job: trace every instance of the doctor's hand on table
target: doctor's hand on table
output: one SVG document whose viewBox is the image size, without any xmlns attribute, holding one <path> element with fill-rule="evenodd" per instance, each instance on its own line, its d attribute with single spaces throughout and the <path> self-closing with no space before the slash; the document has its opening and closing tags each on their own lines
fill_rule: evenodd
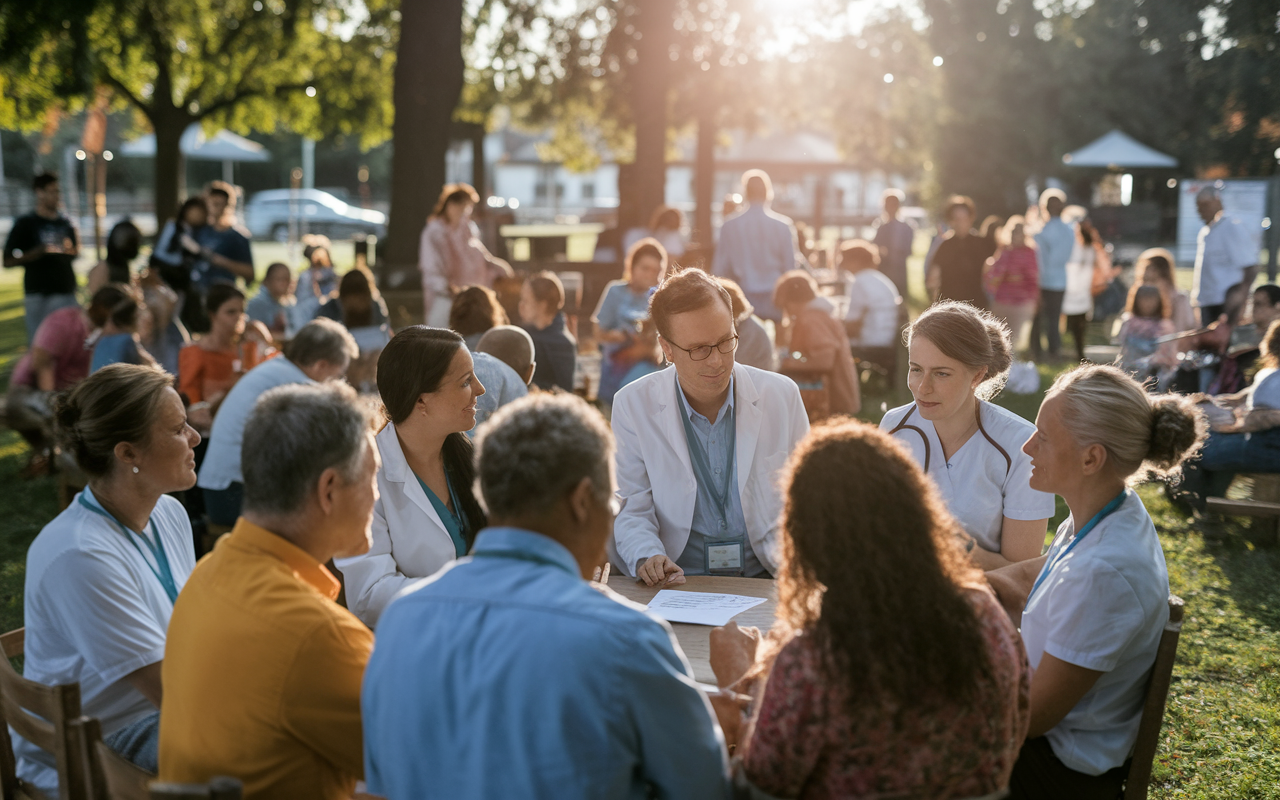
<svg viewBox="0 0 1280 800">
<path fill-rule="evenodd" d="M 637 576 L 649 586 L 666 586 L 683 584 L 686 582 L 683 570 L 666 556 L 660 554 L 651 557 L 637 569 Z"/>
</svg>

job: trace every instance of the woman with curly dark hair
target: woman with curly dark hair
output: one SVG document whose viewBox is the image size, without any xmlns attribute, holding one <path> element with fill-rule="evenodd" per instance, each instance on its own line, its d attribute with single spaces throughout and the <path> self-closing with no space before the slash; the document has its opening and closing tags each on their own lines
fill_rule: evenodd
<svg viewBox="0 0 1280 800">
<path fill-rule="evenodd" d="M 711 663 L 721 686 L 755 694 L 751 719 L 721 719 L 730 745 L 737 739 L 746 777 L 761 790 L 780 797 L 904 796 L 937 798 L 978 797 L 1004 789 L 1028 725 L 1029 668 L 1017 632 L 957 541 L 956 525 L 934 487 L 902 447 L 873 427 L 850 420 L 816 427 L 791 456 L 786 473 L 777 623 L 764 643 L 754 629 L 744 631 L 733 625 L 712 631 Z"/>
</svg>

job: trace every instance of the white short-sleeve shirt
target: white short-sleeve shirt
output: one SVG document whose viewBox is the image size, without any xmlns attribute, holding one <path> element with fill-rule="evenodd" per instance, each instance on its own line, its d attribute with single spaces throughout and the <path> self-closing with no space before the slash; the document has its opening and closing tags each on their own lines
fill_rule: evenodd
<svg viewBox="0 0 1280 800">
<path fill-rule="evenodd" d="M 1168 612 L 1169 583 L 1165 559 L 1155 528 L 1139 496 L 1130 490 L 1117 510 L 1099 522 L 1065 557 L 1057 559 L 1075 536 L 1076 526 L 1071 516 L 1061 524 L 1045 565 L 1051 567 L 1038 589 L 1030 597 L 1022 618 L 1021 632 L 1030 664 L 1036 669 L 1045 653 L 1077 666 L 1105 673 L 1056 727 L 1046 734 L 1057 757 L 1072 770 L 1096 776 L 1123 764 L 1132 750 L 1139 727 L 1147 678 L 1154 663 Z"/>
<path fill-rule="evenodd" d="M 847 321 L 862 320 L 862 327 L 859 335 L 850 341 L 855 347 L 885 347 L 894 345 L 898 332 L 898 317 L 899 295 L 896 287 L 887 276 L 875 269 L 863 269 L 855 274 L 846 291 L 849 301 L 846 317 Z"/>
<path fill-rule="evenodd" d="M 152 569 L 156 560 L 144 544 L 136 548 L 113 521 L 83 506 L 80 496 L 101 508 L 88 487 L 67 508 L 41 530 L 28 551 L 24 595 L 25 648 L 24 677 L 46 684 L 80 683 L 83 714 L 99 718 L 106 736 L 156 711 L 156 707 L 126 680 L 125 676 L 163 659 L 167 627 L 174 606 Z M 175 498 L 162 496 L 151 516 L 167 556 L 175 585 L 180 591 L 195 565 L 192 531 L 186 511 Z M 53 756 L 15 736 L 19 776 L 56 795 L 58 781 Z"/>
<path fill-rule="evenodd" d="M 893 434 L 895 439 L 907 447 L 922 468 L 927 466 L 926 471 L 938 487 L 951 513 L 983 549 L 999 553 L 1001 548 L 1003 517 L 1018 520 L 1040 520 L 1052 517 L 1055 507 L 1054 496 L 1030 488 L 1031 461 L 1021 448 L 1035 431 L 1034 425 L 1011 411 L 987 402 L 979 402 L 981 429 L 953 454 L 949 462 L 944 458 L 942 446 L 932 422 L 924 419 L 913 404 L 893 409 L 885 414 L 880 424 L 882 431 L 891 432 L 910 414 L 906 424 L 919 430 L 900 429 Z"/>
<path fill-rule="evenodd" d="M 1193 304 L 1200 307 L 1223 304 L 1226 290 L 1243 279 L 1243 270 L 1259 263 L 1259 246 L 1241 221 L 1224 213 L 1213 222 L 1202 227 L 1198 234 L 1194 276 Z"/>
</svg>

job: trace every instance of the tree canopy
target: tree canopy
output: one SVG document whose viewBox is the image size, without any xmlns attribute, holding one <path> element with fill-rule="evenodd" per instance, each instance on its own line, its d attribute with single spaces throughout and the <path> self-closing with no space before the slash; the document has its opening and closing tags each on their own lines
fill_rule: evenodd
<svg viewBox="0 0 1280 800">
<path fill-rule="evenodd" d="M 25 129 L 39 127 L 49 109 L 79 110 L 97 86 L 110 89 L 115 107 L 131 107 L 157 135 L 156 206 L 161 217 L 177 204 L 181 180 L 178 138 L 193 121 L 237 130 L 269 132 L 283 126 L 307 135 L 358 134 L 366 145 L 389 137 L 392 116 L 391 87 L 399 10 L 390 0 L 217 0 L 52 0 L 48 3 L 4 4 L 0 11 L 0 52 L 4 52 L 0 81 L 0 125 Z"/>
</svg>

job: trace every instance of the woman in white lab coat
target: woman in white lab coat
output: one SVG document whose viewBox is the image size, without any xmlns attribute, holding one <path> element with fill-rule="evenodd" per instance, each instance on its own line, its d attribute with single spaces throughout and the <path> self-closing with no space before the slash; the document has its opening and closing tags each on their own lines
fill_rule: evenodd
<svg viewBox="0 0 1280 800">
<path fill-rule="evenodd" d="M 475 426 L 476 398 L 486 391 L 474 375 L 471 355 L 458 333 L 414 325 L 399 332 L 383 350 L 378 362 L 377 384 L 389 421 L 376 438 L 382 462 L 377 478 L 380 497 L 375 504 L 371 548 L 365 555 L 335 562 L 344 577 L 347 602 L 351 611 L 371 628 L 397 593 L 413 580 L 429 576 L 467 552 L 477 532 L 486 524 L 485 515 L 471 492 L 475 476 L 471 441 L 464 433 Z"/>
<path fill-rule="evenodd" d="M 1003 408 L 988 402 L 1002 387 L 1012 360 L 1009 328 L 988 313 L 963 302 L 938 303 L 923 313 L 908 330 L 909 363 L 908 385 L 916 402 L 888 411 L 879 425 L 908 449 L 939 488 L 950 510 L 967 533 L 966 547 L 979 567 L 988 570 L 1040 556 L 1055 496 L 1030 488 L 1030 460 L 1020 448 L 1035 431 L 1034 424 Z"/>
</svg>

